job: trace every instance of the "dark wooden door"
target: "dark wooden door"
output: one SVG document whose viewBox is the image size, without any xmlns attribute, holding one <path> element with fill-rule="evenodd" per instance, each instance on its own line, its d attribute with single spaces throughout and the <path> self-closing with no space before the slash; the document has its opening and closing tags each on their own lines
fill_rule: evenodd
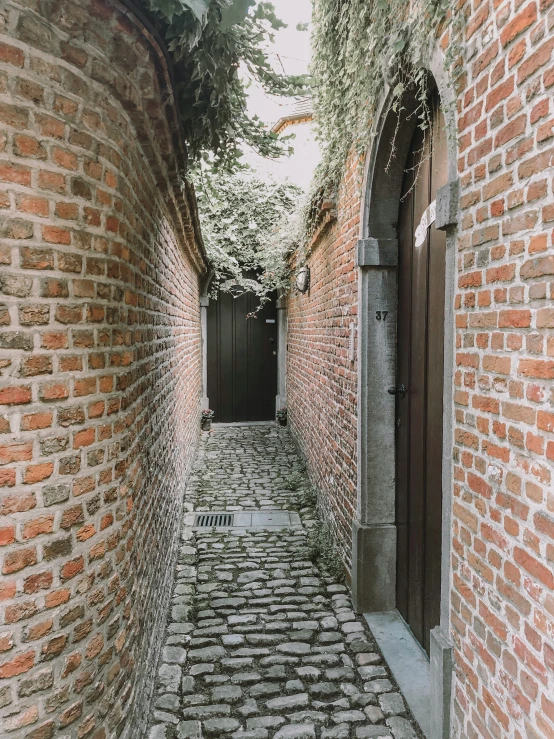
<svg viewBox="0 0 554 739">
<path fill-rule="evenodd" d="M 211 408 L 214 412 L 214 422 L 266 421 L 275 419 L 275 403 L 277 383 L 277 315 L 275 298 L 267 303 L 251 318 L 246 317 L 258 307 L 258 300 L 254 294 L 246 292 L 235 298 L 229 293 L 220 291 L 217 299 L 210 300 L 207 316 L 207 390 Z"/>
<path fill-rule="evenodd" d="M 407 164 L 399 220 L 399 259 L 397 359 L 397 386 L 404 385 L 407 391 L 404 397 L 397 395 L 396 410 L 397 575 L 397 607 L 422 646 L 429 654 L 430 632 L 440 621 L 442 501 L 442 443 L 445 265 L 446 237 L 431 224 L 419 245 L 415 233 L 427 208 L 436 199 L 436 189 L 447 182 L 447 149 L 443 115 L 437 94 L 430 102 L 432 125 L 426 134 L 419 128 L 415 131 Z"/>
</svg>

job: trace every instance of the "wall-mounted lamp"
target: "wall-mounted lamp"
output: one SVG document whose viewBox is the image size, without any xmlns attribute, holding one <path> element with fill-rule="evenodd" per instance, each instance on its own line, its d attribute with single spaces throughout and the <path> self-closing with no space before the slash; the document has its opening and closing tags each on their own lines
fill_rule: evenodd
<svg viewBox="0 0 554 739">
<path fill-rule="evenodd" d="M 308 266 L 304 266 L 298 271 L 296 279 L 296 286 L 299 292 L 303 293 L 307 292 L 310 286 L 310 271 Z"/>
</svg>

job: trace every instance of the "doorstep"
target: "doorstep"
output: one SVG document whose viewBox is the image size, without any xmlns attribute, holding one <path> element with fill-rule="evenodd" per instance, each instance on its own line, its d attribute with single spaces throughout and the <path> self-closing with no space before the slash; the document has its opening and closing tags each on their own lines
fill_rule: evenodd
<svg viewBox="0 0 554 739">
<path fill-rule="evenodd" d="M 364 614 L 366 621 L 389 668 L 422 732 L 427 739 L 430 735 L 430 717 L 431 713 L 430 698 L 430 665 L 427 655 L 415 638 L 397 610 L 384 612 Z"/>
</svg>

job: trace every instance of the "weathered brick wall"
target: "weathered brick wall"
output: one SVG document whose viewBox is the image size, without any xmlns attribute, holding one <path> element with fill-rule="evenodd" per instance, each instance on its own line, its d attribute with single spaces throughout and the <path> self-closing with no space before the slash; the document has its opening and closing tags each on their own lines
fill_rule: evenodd
<svg viewBox="0 0 554 739">
<path fill-rule="evenodd" d="M 343 558 L 349 572 L 351 565 L 351 528 L 356 509 L 357 370 L 355 361 L 351 362 L 349 356 L 350 323 L 357 323 L 357 271 L 355 267 L 355 248 L 359 235 L 361 170 L 357 158 L 352 160 L 337 199 L 337 220 L 325 230 L 312 246 L 311 253 L 306 262 L 310 269 L 311 284 L 309 292 L 302 294 L 293 292 L 288 303 L 287 400 L 291 430 L 307 462 L 311 479 L 322 493 L 321 501 L 327 520 L 333 525 Z"/>
<path fill-rule="evenodd" d="M 463 50 L 465 72 L 458 85 L 458 147 L 461 196 L 455 305 L 456 327 L 454 449 L 454 480 L 444 494 L 453 497 L 451 622 L 456 662 L 452 738 L 552 739 L 554 729 L 554 308 L 554 0 L 467 0 L 460 5 L 466 16 Z M 360 202 L 345 196 L 347 184 L 343 182 L 338 225 L 320 242 L 309 261 L 314 282 L 310 295 L 290 300 L 288 403 L 293 430 L 332 511 L 336 512 L 343 551 L 350 547 L 349 526 L 355 502 L 355 461 L 356 405 L 355 368 L 346 361 L 348 323 L 357 310 L 353 252 Z"/>
<path fill-rule="evenodd" d="M 554 314 L 551 301 L 554 296 L 554 61 L 554 0 L 506 1 L 466 3 L 466 73 L 459 101 L 459 169 L 462 187 L 456 315 L 456 341 L 452 625 L 457 664 L 453 735 L 457 737 L 554 737 L 554 400 Z"/>
<path fill-rule="evenodd" d="M 0 8 L 0 437 L 0 735 L 20 739 L 129 736 L 141 737 L 170 587 L 184 485 L 197 437 L 201 385 L 198 280 L 203 261 L 196 247 L 187 204 L 175 175 L 184 163 L 161 49 L 134 16 L 108 0 L 42 1 L 4 2 Z"/>
</svg>

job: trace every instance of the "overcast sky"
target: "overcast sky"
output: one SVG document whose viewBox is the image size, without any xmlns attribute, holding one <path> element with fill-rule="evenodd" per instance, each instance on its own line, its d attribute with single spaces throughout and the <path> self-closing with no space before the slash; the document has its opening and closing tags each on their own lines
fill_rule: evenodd
<svg viewBox="0 0 554 739">
<path fill-rule="evenodd" d="M 273 0 L 277 16 L 287 24 L 287 28 L 281 30 L 275 34 L 275 42 L 272 49 L 274 60 L 275 69 L 284 71 L 288 74 L 301 74 L 307 72 L 310 58 L 310 30 L 301 32 L 296 30 L 297 24 L 310 22 L 311 16 L 311 0 Z M 286 98 L 277 99 L 266 96 L 261 90 L 251 85 L 249 92 L 249 108 L 270 125 L 274 124 L 284 114 L 284 110 L 291 102 Z"/>
<path fill-rule="evenodd" d="M 298 75 L 307 73 L 310 59 L 310 29 L 303 31 L 296 31 L 297 24 L 309 23 L 311 18 L 311 0 L 273 0 L 277 16 L 286 23 L 287 27 L 275 34 L 275 41 L 271 49 L 275 69 L 285 73 Z M 315 138 L 312 124 L 305 123 L 286 129 L 285 134 L 294 134 L 294 139 L 288 143 L 294 150 L 293 155 L 275 160 L 264 159 L 252 151 L 246 151 L 245 160 L 262 176 L 266 175 L 279 180 L 288 179 L 306 190 L 309 186 L 314 168 L 319 160 L 319 148 Z M 270 98 L 258 87 L 252 85 L 249 89 L 248 107 L 251 113 L 255 113 L 271 127 L 281 118 L 290 113 L 290 109 L 294 102 L 291 98 Z"/>
</svg>

